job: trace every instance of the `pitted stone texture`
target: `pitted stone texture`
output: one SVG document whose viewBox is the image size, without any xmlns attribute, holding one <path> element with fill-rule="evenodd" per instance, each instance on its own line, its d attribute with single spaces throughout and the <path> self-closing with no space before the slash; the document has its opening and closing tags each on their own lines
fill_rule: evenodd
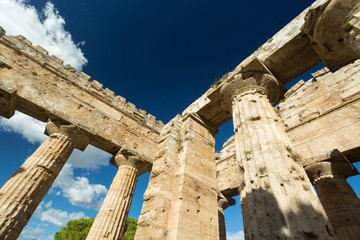
<svg viewBox="0 0 360 240">
<path fill-rule="evenodd" d="M 139 157 L 131 155 L 124 156 L 120 151 L 116 156 L 112 163 L 113 164 L 118 167 L 118 170 L 105 199 L 93 224 L 86 239 L 89 240 L 105 240 L 122 239 L 125 229 L 126 220 L 130 209 L 131 203 L 135 189 L 138 176 L 139 176 L 139 167 L 143 166 L 139 162 Z"/>
<path fill-rule="evenodd" d="M 360 0 L 332 0 L 327 2 L 327 4 L 311 8 L 310 9 L 305 18 L 305 23 L 302 30 L 308 35 L 312 42 L 313 47 L 319 56 L 331 71 L 335 71 L 347 64 L 352 62 L 360 57 Z"/>
<path fill-rule="evenodd" d="M 12 240 L 17 238 L 44 197 L 53 183 L 74 149 L 75 145 L 70 141 L 75 138 L 69 138 L 69 128 L 65 128 L 67 133 L 63 134 L 60 130 L 51 133 L 49 138 L 34 152 L 8 181 L 4 184 L 0 190 L 0 235 L 2 240 Z M 48 125 L 52 126 L 51 121 Z"/>
<path fill-rule="evenodd" d="M 177 158 L 181 148 L 180 130 L 182 121 L 180 116 L 178 115 L 163 127 L 160 136 L 160 140 L 156 152 L 154 164 L 153 164 L 148 187 L 144 195 L 144 201 L 140 217 L 139 218 L 135 238 L 140 240 L 149 239 L 157 240 L 158 239 L 167 239 L 168 232 L 167 225 L 171 206 L 171 202 L 174 185 L 175 173 L 175 167 L 177 163 Z"/>
<path fill-rule="evenodd" d="M 228 82 L 223 85 L 220 91 L 222 98 L 220 102 L 220 107 L 225 110 L 231 112 L 232 100 L 234 96 L 243 91 L 243 89 L 251 88 L 258 89 L 262 92 L 263 95 L 268 95 L 271 102 L 276 103 L 279 101 L 282 96 L 280 90 L 281 88 L 279 82 L 271 75 L 264 72 L 257 71 L 253 72 L 245 72 L 234 76 L 233 80 Z"/>
<path fill-rule="evenodd" d="M 245 237 L 251 239 L 305 239 L 319 239 L 327 240 L 332 239 L 333 230 L 324 210 L 303 168 L 296 160 L 291 158 L 291 147 L 290 142 L 273 108 L 266 97 L 258 93 L 248 93 L 250 94 L 234 97 L 233 102 L 233 117 L 237 158 L 244 169 L 244 180 L 245 186 L 241 189 L 240 193 L 244 223 Z"/>
<path fill-rule="evenodd" d="M 183 117 L 181 132 L 182 145 L 179 149 L 179 154 L 177 164 L 175 167 L 176 171 L 175 177 L 173 184 L 171 206 L 169 215 L 167 239 L 175 240 L 176 239 L 218 239 L 219 235 L 218 220 L 217 189 L 216 178 L 215 153 L 215 142 L 213 129 L 208 129 L 204 123 L 197 116 L 191 115 Z"/>
<path fill-rule="evenodd" d="M 338 239 L 360 239 L 360 201 L 351 187 L 347 182 L 345 178 L 358 174 L 357 170 L 348 162 L 344 159 L 343 161 L 337 161 L 331 162 L 327 161 L 315 163 L 308 166 L 305 169 L 310 178 L 314 184 L 317 193 L 335 230 L 335 233 Z"/>
</svg>

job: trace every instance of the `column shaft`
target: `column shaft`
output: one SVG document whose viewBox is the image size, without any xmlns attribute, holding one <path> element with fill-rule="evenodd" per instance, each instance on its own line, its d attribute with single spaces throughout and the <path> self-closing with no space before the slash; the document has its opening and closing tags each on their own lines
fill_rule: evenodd
<svg viewBox="0 0 360 240">
<path fill-rule="evenodd" d="M 53 183 L 75 147 L 68 136 L 58 133 L 51 135 L 26 161 L 2 187 L 0 190 L 0 235 L 2 240 L 12 240 L 17 238 L 44 197 Z"/>
<path fill-rule="evenodd" d="M 315 188 L 322 203 L 328 215 L 330 220 L 334 227 L 336 235 L 341 239 L 360 239 L 360 201 L 351 187 L 346 181 L 345 179 L 341 180 L 337 179 L 329 179 L 329 180 L 316 184 Z"/>
<path fill-rule="evenodd" d="M 233 116 L 237 156 L 244 170 L 244 178 L 245 186 L 240 193 L 242 204 L 245 234 L 246 239 L 257 239 L 262 240 L 271 239 L 332 239 L 331 235 L 332 227 L 329 223 L 327 217 L 305 172 L 295 155 L 293 155 L 289 140 L 273 108 L 266 97 L 253 89 L 249 89 L 233 98 Z"/>
<path fill-rule="evenodd" d="M 137 170 L 136 166 L 126 165 L 121 165 L 118 169 L 117 173 L 110 187 L 109 191 L 99 212 L 95 220 L 87 237 L 87 240 L 103 240 L 107 239 L 116 240 L 121 239 L 124 233 L 126 220 L 129 212 L 133 195 L 135 190 L 137 179 Z"/>
</svg>

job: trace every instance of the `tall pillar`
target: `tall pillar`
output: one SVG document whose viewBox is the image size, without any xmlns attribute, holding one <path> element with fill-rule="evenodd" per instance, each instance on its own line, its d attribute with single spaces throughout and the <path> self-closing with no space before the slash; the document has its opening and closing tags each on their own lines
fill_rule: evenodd
<svg viewBox="0 0 360 240">
<path fill-rule="evenodd" d="M 187 239 L 218 239 L 219 235 L 218 220 L 217 190 L 215 155 L 215 140 L 214 136 L 217 129 L 211 127 L 195 114 L 190 114 L 183 117 L 181 132 L 181 144 L 178 149 L 179 154 L 177 160 L 175 178 L 173 182 L 172 198 L 171 205 L 167 227 L 168 233 L 164 239 L 178 240 Z"/>
<path fill-rule="evenodd" d="M 72 125 L 62 125 L 56 122 L 48 122 L 46 126 L 46 133 L 50 136 L 24 163 L 6 183 L 0 188 L 0 235 L 2 240 L 12 240 L 17 238 L 44 197 L 53 183 L 75 147 L 84 150 L 88 143 L 88 138 L 84 132 L 77 127 Z"/>
<path fill-rule="evenodd" d="M 235 205 L 235 200 L 232 198 L 224 195 L 220 193 L 218 196 L 218 210 L 219 228 L 219 240 L 226 240 L 226 228 L 225 221 L 224 210 L 226 209 L 230 206 Z"/>
<path fill-rule="evenodd" d="M 122 239 L 128 214 L 130 209 L 131 203 L 135 189 L 138 176 L 150 170 L 152 161 L 141 154 L 137 151 L 125 145 L 118 153 L 115 157 L 111 159 L 111 163 L 116 166 L 118 170 L 105 199 L 94 222 L 86 239 L 89 240 L 104 240 L 108 239 L 115 240 Z"/>
<path fill-rule="evenodd" d="M 280 121 L 268 99 L 268 94 L 272 102 L 279 96 L 273 96 L 279 84 L 273 76 L 267 73 L 258 71 L 254 72 L 245 72 L 236 76 L 233 81 L 223 86 L 222 92 L 232 100 L 232 109 L 237 158 L 244 170 L 244 181 L 245 185 L 240 192 L 244 224 L 245 238 L 262 240 L 273 239 L 320 239 L 327 240 L 332 239 L 332 227 L 320 202 L 303 168 L 300 164 L 298 157 L 293 151 L 290 142 Z"/>
<path fill-rule="evenodd" d="M 315 187 L 317 193 L 321 201 L 334 228 L 336 236 L 340 239 L 360 239 L 360 201 L 351 187 L 346 180 L 349 177 L 358 174 L 357 170 L 348 162 L 344 160 L 343 162 L 335 161 L 327 161 L 315 163 L 305 167 L 305 169 Z"/>
</svg>

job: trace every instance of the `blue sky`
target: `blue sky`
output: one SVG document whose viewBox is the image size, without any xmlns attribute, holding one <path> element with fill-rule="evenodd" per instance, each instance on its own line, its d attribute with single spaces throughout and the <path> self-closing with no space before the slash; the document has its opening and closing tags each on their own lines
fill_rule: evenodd
<svg viewBox="0 0 360 240">
<path fill-rule="evenodd" d="M 125 1 L 93 0 L 54 0 L 50 2 L 43 0 L 18 1 L 14 0 L 0 0 L 0 25 L 11 35 L 22 34 L 36 45 L 42 45 L 52 54 L 57 55 L 81 71 L 85 72 L 119 95 L 155 116 L 166 123 L 204 93 L 215 80 L 231 70 L 314 1 L 309 0 L 295 1 L 282 0 L 276 1 L 243 1 L 239 0 L 217 1 L 200 1 L 132 0 Z M 116 168 L 108 164 L 110 155 L 90 146 L 82 153 L 76 150 L 27 226 L 20 239 L 50 239 L 68 220 L 83 217 L 95 217 L 98 209 L 116 173 Z M 0 170 L 0 187 L 9 178 L 46 138 L 43 134 L 44 124 L 17 113 L 11 120 L 0 118 L 0 150 L 3 166 Z M 232 206 L 225 211 L 230 240 L 242 239 L 242 225 L 241 210 L 237 199 L 237 206 Z M 139 179 L 130 214 L 137 219 L 141 211 L 142 197 L 147 185 L 149 174 L 144 174 Z M 220 128 L 220 132 L 216 137 L 217 145 L 215 150 L 220 151 L 223 142 L 233 134 L 231 121 Z M 357 179 L 351 178 L 350 182 L 359 193 Z"/>
</svg>

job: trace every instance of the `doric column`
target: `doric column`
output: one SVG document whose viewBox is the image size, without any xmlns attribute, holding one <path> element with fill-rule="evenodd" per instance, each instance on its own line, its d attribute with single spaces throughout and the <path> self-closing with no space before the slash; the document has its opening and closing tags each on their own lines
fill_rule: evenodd
<svg viewBox="0 0 360 240">
<path fill-rule="evenodd" d="M 358 173 L 357 171 L 349 162 L 345 161 L 327 161 L 315 163 L 305 167 L 305 169 L 309 176 L 323 205 L 339 239 L 360 239 L 360 201 L 351 187 L 345 179 Z"/>
<path fill-rule="evenodd" d="M 360 7 L 359 0 L 331 0 L 327 1 L 321 1 L 311 6 L 305 18 L 305 22 L 301 30 L 310 38 L 313 48 L 325 65 L 333 72 L 346 65 L 352 62 L 360 57 Z"/>
<path fill-rule="evenodd" d="M 244 170 L 244 181 L 245 185 L 240 191 L 245 234 L 246 239 L 270 240 L 275 239 L 332 239 L 332 227 L 320 202 L 303 168 L 299 163 L 299 157 L 293 152 L 291 144 L 279 119 L 269 101 L 268 96 L 272 102 L 280 97 L 273 95 L 278 92 L 279 83 L 271 74 L 257 71 L 249 71 L 237 75 L 230 83 L 226 83 L 221 91 L 228 97 L 232 99 L 232 109 L 237 158 Z"/>
<path fill-rule="evenodd" d="M 0 188 L 0 235 L 2 240 L 12 240 L 17 238 L 44 197 L 53 183 L 75 147 L 84 150 L 88 143 L 88 138 L 84 132 L 77 127 L 72 125 L 61 125 L 57 122 L 48 122 L 46 126 L 46 133 L 50 136 L 24 163 L 6 183 Z"/>
<path fill-rule="evenodd" d="M 135 189 L 138 176 L 150 170 L 152 161 L 151 159 L 147 158 L 137 151 L 125 145 L 118 153 L 115 157 L 111 159 L 111 163 L 116 166 L 118 170 L 105 199 L 93 224 L 87 237 L 88 240 L 122 239 L 124 233 L 126 221 L 130 208 L 132 199 Z"/>
<path fill-rule="evenodd" d="M 224 210 L 228 208 L 230 206 L 235 205 L 235 201 L 233 198 L 226 196 L 225 196 L 221 193 L 219 193 L 218 198 L 218 211 L 219 229 L 219 240 L 226 240 L 226 230 L 225 221 Z"/>
</svg>

